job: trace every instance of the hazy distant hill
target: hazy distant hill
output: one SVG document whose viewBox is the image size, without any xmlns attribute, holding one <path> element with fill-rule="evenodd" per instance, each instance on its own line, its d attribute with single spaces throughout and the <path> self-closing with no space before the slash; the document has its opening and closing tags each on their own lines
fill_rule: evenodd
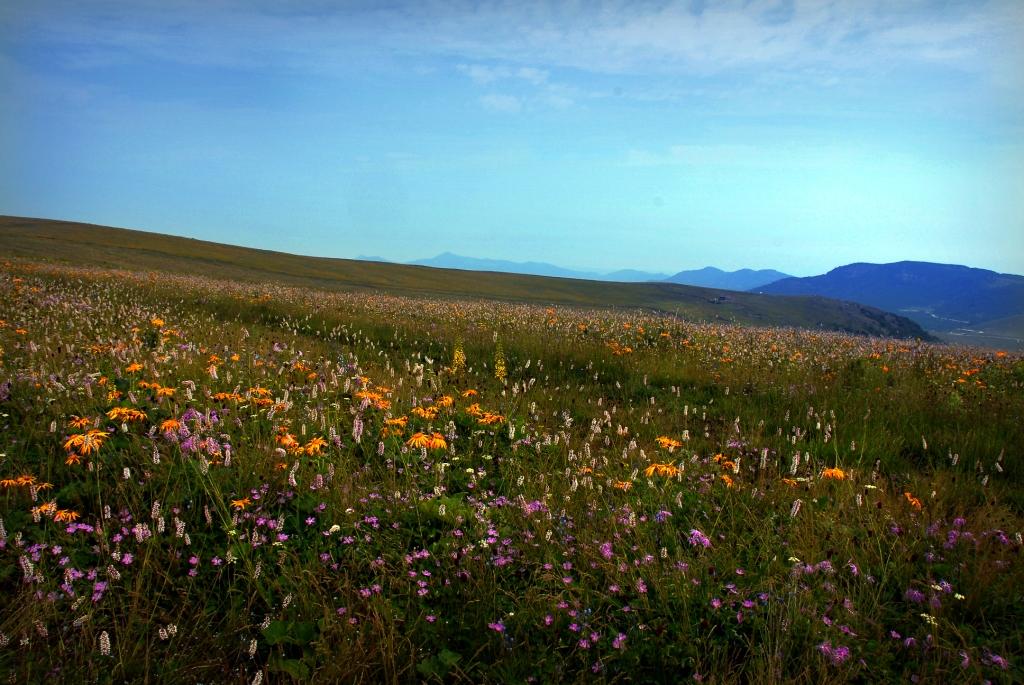
<svg viewBox="0 0 1024 685">
<path fill-rule="evenodd" d="M 681 271 L 666 279 L 671 282 L 682 284 L 731 290 L 750 290 L 769 283 L 790 277 L 789 275 L 772 269 L 754 270 L 746 268 L 729 272 L 710 266 L 697 270 L 687 270 Z"/>
<path fill-rule="evenodd" d="M 655 273 L 629 269 L 623 269 L 605 274 L 601 279 L 604 280 L 618 282 L 642 282 L 663 281 L 667 280 L 667 274 L 661 273 Z"/>
<path fill-rule="evenodd" d="M 407 264 L 441 268 L 477 271 L 488 271 L 502 273 L 510 273 L 569 278 L 595 279 L 599 278 L 598 274 L 568 269 L 544 262 L 517 262 L 505 260 L 487 259 L 468 257 L 448 252 L 444 252 L 434 257 L 412 261 Z"/>
<path fill-rule="evenodd" d="M 449 252 L 444 252 L 432 258 L 414 260 L 407 264 L 445 268 L 478 271 L 486 271 L 556 277 L 619 282 L 637 282 L 658 281 L 666 279 L 665 274 L 626 269 L 608 273 L 574 270 L 543 262 L 517 262 L 505 260 L 485 259 L 462 256 Z"/>
<path fill-rule="evenodd" d="M 723 322 L 772 326 L 791 326 L 895 337 L 932 339 L 920 326 L 906 318 L 863 305 L 814 297 L 782 297 L 707 289 L 670 283 L 613 283 L 501 273 L 487 273 L 365 261 L 304 256 L 240 247 L 167 235 L 63 221 L 0 216 L 0 253 L 6 258 L 23 258 L 61 263 L 203 275 L 258 283 L 277 282 L 321 289 L 373 291 L 447 298 L 474 298 L 587 307 L 643 308 L 692 321 Z"/>
<path fill-rule="evenodd" d="M 906 261 L 886 264 L 857 263 L 839 267 L 823 275 L 804 278 L 789 278 L 751 289 L 758 292 L 791 295 L 815 295 L 858 302 L 902 314 L 931 330 L 950 331 L 965 329 L 984 332 L 988 325 L 997 334 L 1022 336 L 1024 328 L 1024 276 L 997 273 L 993 271 L 959 265 Z"/>
</svg>

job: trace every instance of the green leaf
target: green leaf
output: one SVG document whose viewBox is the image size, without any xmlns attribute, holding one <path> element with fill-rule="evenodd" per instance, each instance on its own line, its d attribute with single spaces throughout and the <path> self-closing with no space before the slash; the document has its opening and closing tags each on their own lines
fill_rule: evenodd
<svg viewBox="0 0 1024 685">
<path fill-rule="evenodd" d="M 316 625 L 312 622 L 292 621 L 273 621 L 262 633 L 268 644 L 273 645 L 282 643 L 286 644 L 303 645 L 309 644 L 316 639 L 318 633 Z"/>
<path fill-rule="evenodd" d="M 268 665 L 269 669 L 273 671 L 284 672 L 296 679 L 304 682 L 309 680 L 310 674 L 310 669 L 303 661 L 294 659 L 272 658 Z"/>
</svg>

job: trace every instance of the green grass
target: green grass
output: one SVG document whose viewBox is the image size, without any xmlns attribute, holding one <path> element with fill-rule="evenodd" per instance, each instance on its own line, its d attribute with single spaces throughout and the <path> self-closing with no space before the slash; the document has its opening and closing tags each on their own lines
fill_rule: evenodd
<svg viewBox="0 0 1024 685">
<path fill-rule="evenodd" d="M 1019 355 L 825 332 L 693 323 L 649 312 L 387 295 L 160 272 L 128 272 L 12 259 L 0 267 L 0 434 L 0 671 L 16 682 L 506 682 L 823 683 L 856 682 L 1020 682 L 1024 675 L 1024 572 L 1022 568 L 1024 361 Z M 86 454 L 71 439 L 93 428 L 106 436 L 97 452 Z M 410 447 L 414 433 L 442 434 L 446 446 Z M 116 416 L 115 408 L 143 412 L 139 420 Z M 508 376 L 495 376 L 499 345 Z"/>
<path fill-rule="evenodd" d="M 467 271 L 292 255 L 130 230 L 70 222 L 0 216 L 0 249 L 10 256 L 52 260 L 61 263 L 209 275 L 258 283 L 268 281 L 334 290 L 373 291 L 452 298 L 480 297 L 505 301 L 654 310 L 694 322 L 732 322 L 751 325 L 792 326 L 877 335 L 931 340 L 931 336 L 910 320 L 869 307 L 814 297 L 784 297 L 705 289 L 668 283 L 617 283 Z"/>
</svg>

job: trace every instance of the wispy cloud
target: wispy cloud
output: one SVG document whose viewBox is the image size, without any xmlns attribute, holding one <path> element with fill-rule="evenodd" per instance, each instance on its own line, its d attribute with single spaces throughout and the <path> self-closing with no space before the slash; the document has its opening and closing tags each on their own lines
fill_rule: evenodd
<svg viewBox="0 0 1024 685">
<path fill-rule="evenodd" d="M 549 75 L 546 70 L 530 67 L 521 67 L 515 68 L 504 66 L 492 66 L 480 64 L 459 64 L 458 70 L 470 77 L 477 84 L 489 84 L 504 79 L 511 79 L 520 80 L 536 86 L 546 83 Z"/>
<path fill-rule="evenodd" d="M 981 73 L 997 71 L 1003 62 L 1019 64 L 1022 53 L 1020 35 L 1024 34 L 1024 3 L 1014 0 L 963 3 L 875 0 L 836 2 L 832 0 L 725 0 L 700 7 L 697 3 L 617 1 L 571 5 L 562 2 L 456 1 L 425 0 L 405 3 L 301 3 L 293 7 L 243 2 L 98 2 L 86 4 L 43 0 L 37 3 L 7 3 L 0 15 L 11 37 L 32 34 L 65 45 L 67 59 L 83 68 L 131 56 L 228 66 L 254 65 L 317 70 L 345 69 L 359 53 L 400 57 L 461 57 L 461 70 L 480 84 L 515 78 L 538 86 L 548 80 L 551 69 L 572 69 L 595 73 L 657 72 L 667 74 L 705 74 L 756 69 L 785 70 L 822 66 L 839 71 L 900 63 L 931 64 Z"/>
<path fill-rule="evenodd" d="M 479 100 L 482 106 L 489 110 L 504 113 L 518 113 L 522 108 L 522 101 L 517 97 L 509 95 L 492 93 L 482 96 Z"/>
</svg>

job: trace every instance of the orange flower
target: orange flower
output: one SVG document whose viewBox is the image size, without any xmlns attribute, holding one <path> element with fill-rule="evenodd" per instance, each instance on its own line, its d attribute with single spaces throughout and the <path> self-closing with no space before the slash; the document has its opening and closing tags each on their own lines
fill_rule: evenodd
<svg viewBox="0 0 1024 685">
<path fill-rule="evenodd" d="M 310 440 L 303 448 L 306 455 L 319 455 L 322 450 L 327 444 L 326 440 L 318 436 Z"/>
<path fill-rule="evenodd" d="M 632 489 L 632 483 L 628 481 L 616 481 L 613 485 L 614 488 L 624 491 L 628 491 Z"/>
<path fill-rule="evenodd" d="M 232 500 L 230 505 L 237 510 L 244 510 L 253 501 L 248 497 L 244 497 L 244 498 Z"/>
<path fill-rule="evenodd" d="M 667 449 L 671 452 L 673 450 L 682 446 L 681 442 L 671 438 L 667 436 L 659 436 L 656 440 L 660 447 Z"/>
<path fill-rule="evenodd" d="M 419 448 L 428 447 L 430 443 L 431 437 L 421 432 L 416 432 L 406 441 L 406 445 L 410 447 Z"/>
<path fill-rule="evenodd" d="M 170 432 L 177 431 L 181 427 L 181 423 L 177 419 L 171 418 L 172 419 L 167 419 L 161 422 L 160 427 L 160 432 Z"/>
<path fill-rule="evenodd" d="M 212 394 L 212 399 L 216 401 L 227 401 L 231 400 L 236 402 L 244 399 L 243 397 L 235 393 L 225 392 L 220 392 Z"/>
<path fill-rule="evenodd" d="M 136 409 L 125 407 L 115 407 L 106 413 L 108 418 L 112 420 L 131 421 L 141 421 L 147 418 L 145 413 Z"/>
<path fill-rule="evenodd" d="M 649 478 L 655 475 L 666 477 L 673 477 L 677 476 L 680 470 L 675 465 L 667 463 L 653 463 L 643 471 L 645 476 Z"/>
<path fill-rule="evenodd" d="M 85 456 L 98 451 L 108 437 L 108 434 L 100 430 L 92 429 L 83 434 L 73 434 L 64 444 L 64 449 L 70 451 L 77 450 L 78 454 Z"/>
<path fill-rule="evenodd" d="M 72 510 L 57 510 L 54 516 L 54 520 L 58 522 L 72 522 L 78 519 L 81 515 L 77 512 Z"/>
<path fill-rule="evenodd" d="M 920 511 L 922 508 L 922 504 L 921 500 L 915 497 L 909 492 L 905 492 L 904 496 L 909 504 L 916 510 Z"/>
<path fill-rule="evenodd" d="M 176 388 L 164 387 L 160 387 L 156 393 L 157 397 L 173 397 L 176 391 Z"/>
<path fill-rule="evenodd" d="M 479 395 L 475 389 L 467 389 L 461 393 L 462 398 L 466 398 Z"/>
<path fill-rule="evenodd" d="M 426 420 L 432 420 L 437 418 L 438 410 L 436 407 L 430 407 L 426 408 L 420 407 L 416 407 L 410 412 Z"/>
<path fill-rule="evenodd" d="M 33 508 L 32 511 L 33 514 L 38 514 L 49 515 L 57 511 L 56 501 L 50 501 Z"/>
<path fill-rule="evenodd" d="M 721 475 L 720 478 L 726 485 L 727 487 L 732 488 L 734 484 L 733 480 L 730 476 L 726 475 Z"/>
<path fill-rule="evenodd" d="M 406 441 L 406 445 L 410 447 L 433 449 L 445 449 L 447 446 L 447 442 L 442 434 L 435 432 L 429 435 L 421 432 L 417 432 Z"/>
<path fill-rule="evenodd" d="M 841 469 L 837 467 L 825 469 L 822 473 L 822 477 L 825 479 L 841 480 L 845 480 L 847 476 L 845 472 Z"/>
<path fill-rule="evenodd" d="M 92 423 L 91 419 L 87 418 L 79 417 L 76 415 L 72 415 L 71 419 L 69 422 L 70 427 L 77 429 L 82 429 L 88 427 Z"/>
<path fill-rule="evenodd" d="M 143 369 L 143 364 L 135 362 L 126 367 L 125 372 L 128 373 L 135 373 Z"/>
</svg>

